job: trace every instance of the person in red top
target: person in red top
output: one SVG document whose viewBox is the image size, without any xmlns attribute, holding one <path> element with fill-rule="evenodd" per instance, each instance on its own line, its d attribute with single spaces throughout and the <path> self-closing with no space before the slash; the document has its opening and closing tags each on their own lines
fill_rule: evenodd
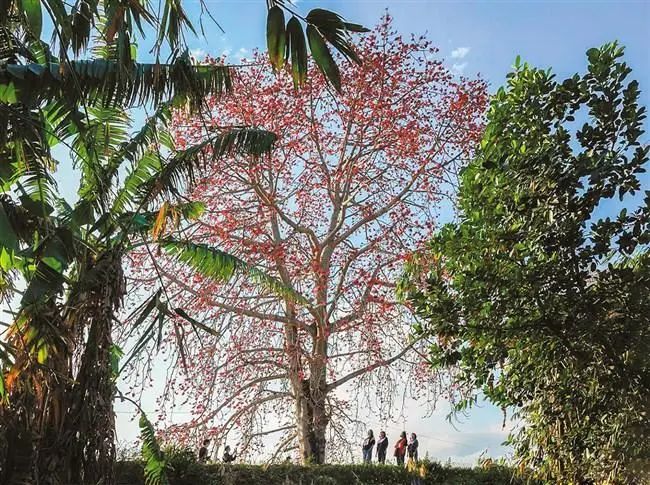
<svg viewBox="0 0 650 485">
<path fill-rule="evenodd" d="M 397 465 L 400 466 L 404 466 L 406 450 L 407 448 L 407 442 L 406 433 L 404 430 L 400 435 L 400 437 L 396 443 L 395 446 L 394 456 L 396 457 Z"/>
</svg>

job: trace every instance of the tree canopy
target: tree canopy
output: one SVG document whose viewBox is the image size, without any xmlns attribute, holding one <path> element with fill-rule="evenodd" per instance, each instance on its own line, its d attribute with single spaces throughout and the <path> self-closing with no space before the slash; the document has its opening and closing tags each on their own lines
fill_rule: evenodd
<svg viewBox="0 0 650 485">
<path fill-rule="evenodd" d="M 300 296 L 272 294 L 257 285 L 220 283 L 161 257 L 152 269 L 144 252 L 136 260 L 134 275 L 146 286 L 158 270 L 178 305 L 193 310 L 195 316 L 218 329 L 212 336 L 196 335 L 186 326 L 189 372 L 177 365 L 163 394 L 167 437 L 191 444 L 209 435 L 217 445 L 239 439 L 238 449 L 245 457 L 263 447 L 269 456 L 297 446 L 304 462 L 346 458 L 355 428 L 353 394 L 372 403 L 373 412 L 384 420 L 394 415 L 397 394 L 404 389 L 409 396 L 432 400 L 441 386 L 436 373 L 428 372 L 418 353 L 422 344 L 409 338 L 409 313 L 396 301 L 394 288 L 404 257 L 431 237 L 448 180 L 453 180 L 479 141 L 487 98 L 485 81 L 478 79 L 457 79 L 445 68 L 430 40 L 423 37 L 402 40 L 387 17 L 356 44 L 364 65 L 342 64 L 343 95 L 331 91 L 310 62 L 310 82 L 297 93 L 288 74 L 278 76 L 258 57 L 238 73 L 243 89 L 224 100 L 216 100 L 210 121 L 180 112 L 174 122 L 176 139 L 191 145 L 219 126 L 251 124 L 279 134 L 273 153 L 258 160 L 243 153 L 213 160 L 191 193 L 192 199 L 203 201 L 207 209 L 189 230 L 193 240 L 217 246 L 250 261 Z M 172 422 L 174 396 L 184 395 L 193 414 L 186 420 Z M 163 341 L 171 346 L 165 358 L 183 358 L 173 350 L 175 335 L 169 328 Z M 152 361 L 143 354 L 138 375 L 146 377 Z"/>
<path fill-rule="evenodd" d="M 456 411 L 465 410 L 482 395 L 504 409 L 515 409 L 520 422 L 511 439 L 521 466 L 532 468 L 539 477 L 563 483 L 626 482 L 647 474 L 650 434 L 650 360 L 647 353 L 650 346 L 650 192 L 636 209 L 622 209 L 613 218 L 603 215 L 605 201 L 617 197 L 629 205 L 639 200 L 639 174 L 645 171 L 650 147 L 642 142 L 645 108 L 638 105 L 639 88 L 623 58 L 623 48 L 614 43 L 587 51 L 588 71 L 560 81 L 550 72 L 517 62 L 506 84 L 493 96 L 479 154 L 461 174 L 458 222 L 447 225 L 431 240 L 428 249 L 412 259 L 402 285 L 403 296 L 413 305 L 422 321 L 415 330 L 432 338 L 430 356 L 433 366 L 451 369 L 456 389 Z"/>
</svg>

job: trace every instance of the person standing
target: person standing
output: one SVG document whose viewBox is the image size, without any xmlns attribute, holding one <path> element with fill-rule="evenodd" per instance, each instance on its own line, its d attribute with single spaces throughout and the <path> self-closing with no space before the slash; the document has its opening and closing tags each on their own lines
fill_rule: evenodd
<svg viewBox="0 0 650 485">
<path fill-rule="evenodd" d="M 386 455 L 388 444 L 388 440 L 385 431 L 381 430 L 379 436 L 377 443 L 377 459 L 380 464 L 385 464 Z"/>
<path fill-rule="evenodd" d="M 410 485 L 420 485 L 421 483 L 418 467 L 418 443 L 417 438 L 415 432 L 410 435 L 409 441 L 407 447 L 407 451 L 408 459 L 406 467 L 407 469 L 413 477 Z"/>
<path fill-rule="evenodd" d="M 407 448 L 408 456 L 410 462 L 412 460 L 417 465 L 418 459 L 418 446 L 419 444 L 415 433 L 411 433 L 410 439 Z"/>
<path fill-rule="evenodd" d="M 363 462 L 368 464 L 372 462 L 371 461 L 373 450 L 375 444 L 375 440 L 374 435 L 372 430 L 368 430 L 367 436 L 363 443 L 362 449 L 363 455 Z"/>
<path fill-rule="evenodd" d="M 405 457 L 407 445 L 406 431 L 401 431 L 400 437 L 396 443 L 394 449 L 395 447 L 394 456 L 396 457 L 396 461 L 398 466 L 404 466 Z"/>
<path fill-rule="evenodd" d="M 226 444 L 224 451 L 223 458 L 223 462 L 226 463 L 230 463 L 236 460 L 236 451 L 231 454 L 230 451 L 230 446 Z"/>
<path fill-rule="evenodd" d="M 208 460 L 208 447 L 210 443 L 210 439 L 205 439 L 200 449 L 199 448 L 198 461 L 201 463 L 206 463 Z"/>
</svg>

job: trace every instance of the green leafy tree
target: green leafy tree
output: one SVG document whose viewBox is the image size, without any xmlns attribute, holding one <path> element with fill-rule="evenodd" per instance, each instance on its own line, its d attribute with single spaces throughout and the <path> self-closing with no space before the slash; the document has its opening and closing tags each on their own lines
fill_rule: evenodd
<svg viewBox="0 0 650 485">
<path fill-rule="evenodd" d="M 113 344 L 111 332 L 127 289 L 123 269 L 125 255 L 133 248 L 145 245 L 151 252 L 166 251 L 211 278 L 226 279 L 241 271 L 275 291 L 286 291 L 280 283 L 217 248 L 192 244 L 182 233 L 187 224 L 201 214 L 202 206 L 181 196 L 206 160 L 239 152 L 260 157 L 271 151 L 276 135 L 253 127 L 219 127 L 196 146 L 178 148 L 166 129 L 175 108 L 201 113 L 206 97 L 224 95 L 236 88 L 230 66 L 199 66 L 192 64 L 183 39 L 195 30 L 179 0 L 161 0 L 157 9 L 147 2 L 35 0 L 0 0 L 0 295 L 13 312 L 0 342 L 0 483 L 114 483 L 113 463 L 115 454 L 113 404 L 122 351 Z M 271 59 L 277 68 L 284 68 L 284 56 L 289 60 L 297 88 L 305 81 L 307 40 L 317 64 L 335 88 L 340 89 L 328 44 L 357 62 L 347 33 L 364 29 L 320 8 L 301 19 L 307 24 L 307 39 L 295 14 L 285 28 L 283 9 L 293 13 L 283 1 L 270 1 L 268 35 Z M 196 331 L 214 331 L 194 319 L 183 308 L 175 308 L 161 287 L 131 317 L 134 330 L 141 335 L 126 362 L 161 335 L 164 322 L 190 321 Z M 59 153 L 72 159 L 78 178 L 78 199 L 72 206 L 60 195 L 53 177 Z M 137 63 L 137 39 L 143 40 L 145 31 L 154 33 L 153 63 Z M 142 126 L 134 129 L 129 113 L 132 108 L 147 109 L 151 114 Z M 52 41 L 42 39 L 44 23 L 52 26 Z M 177 330 L 178 344 L 183 347 L 183 332 Z"/>
<path fill-rule="evenodd" d="M 538 477 L 558 483 L 631 483 L 648 478 L 650 447 L 650 252 L 650 192 L 633 212 L 622 208 L 616 217 L 602 217 L 605 200 L 617 197 L 624 202 L 641 189 L 639 177 L 648 161 L 649 146 L 640 143 L 646 108 L 638 106 L 639 84 L 628 79 L 631 69 L 622 61 L 623 49 L 614 43 L 588 51 L 588 72 L 558 82 L 551 73 L 517 62 L 506 84 L 492 99 L 486 131 L 477 156 L 461 175 L 459 221 L 445 226 L 422 253 L 413 257 L 400 290 L 422 319 L 416 330 L 430 337 L 432 365 L 452 370 L 457 411 L 473 406 L 481 394 L 496 405 L 517 411 L 519 426 L 510 439 L 522 468 L 531 468 Z"/>
</svg>

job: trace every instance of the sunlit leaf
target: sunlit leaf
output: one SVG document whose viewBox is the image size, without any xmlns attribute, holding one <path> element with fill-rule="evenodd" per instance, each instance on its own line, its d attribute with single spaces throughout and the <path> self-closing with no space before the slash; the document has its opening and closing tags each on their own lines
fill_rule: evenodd
<svg viewBox="0 0 650 485">
<path fill-rule="evenodd" d="M 36 39 L 40 39 L 42 28 L 42 17 L 41 0 L 20 0 L 20 6 L 27 19 L 32 34 Z"/>
<path fill-rule="evenodd" d="M 338 92 L 341 92 L 341 82 L 339 69 L 328 48 L 325 41 L 317 29 L 313 25 L 308 25 L 306 31 L 310 50 L 314 60 L 321 71 Z"/>
<path fill-rule="evenodd" d="M 282 8 L 274 6 L 269 9 L 267 19 L 267 48 L 271 64 L 275 70 L 279 70 L 282 68 L 284 60 L 285 44 L 285 20 Z"/>
<path fill-rule="evenodd" d="M 305 82 L 307 76 L 308 60 L 307 48 L 303 30 L 299 20 L 293 15 L 287 25 L 286 35 L 287 39 L 286 48 L 286 57 L 291 60 L 291 65 L 294 87 L 301 87 Z"/>
</svg>

